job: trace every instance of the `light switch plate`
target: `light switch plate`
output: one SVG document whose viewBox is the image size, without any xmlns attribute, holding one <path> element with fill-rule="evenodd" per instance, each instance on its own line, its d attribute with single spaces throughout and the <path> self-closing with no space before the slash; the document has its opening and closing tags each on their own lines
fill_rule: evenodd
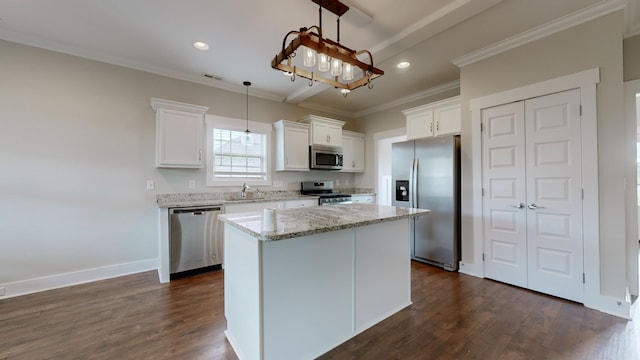
<svg viewBox="0 0 640 360">
<path fill-rule="evenodd" d="M 195 189 L 196 185 L 196 181 L 194 180 L 189 180 L 188 185 L 190 190 L 191 189 Z"/>
<path fill-rule="evenodd" d="M 146 183 L 146 189 L 149 190 L 154 190 L 155 186 L 154 181 L 152 180 L 147 180 Z"/>
</svg>

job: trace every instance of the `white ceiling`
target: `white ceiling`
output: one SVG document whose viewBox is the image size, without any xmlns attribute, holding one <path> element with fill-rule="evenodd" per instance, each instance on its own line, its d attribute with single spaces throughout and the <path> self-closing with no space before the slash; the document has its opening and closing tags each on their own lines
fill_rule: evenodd
<svg viewBox="0 0 640 360">
<path fill-rule="evenodd" d="M 294 82 L 269 67 L 271 60 L 281 47 L 284 36 L 289 31 L 318 24 L 318 6 L 310 0 L 209 0 L 120 0 L 98 1 L 74 0 L 14 0 L 0 2 L 0 39 L 22 43 L 244 93 L 243 80 L 252 81 L 251 94 L 278 101 L 285 101 L 350 116 L 366 113 L 370 109 L 414 99 L 430 89 L 455 87 L 460 73 L 451 60 L 509 37 L 594 5 L 617 0 L 344 0 L 351 8 L 341 19 L 341 43 L 355 50 L 368 49 L 374 54 L 374 64 L 385 71 L 385 75 L 375 80 L 373 89 L 359 88 L 345 98 L 336 90 L 318 83 L 309 88 L 307 80 L 300 78 Z M 626 16 L 628 33 L 640 31 L 640 0 L 629 0 Z M 323 17 L 323 30 L 326 36 L 335 40 L 335 16 L 326 10 Z M 192 42 L 197 40 L 209 43 L 211 48 L 205 52 L 193 49 Z M 408 60 L 413 64 L 409 69 L 399 70 L 394 65 L 400 60 Z M 204 74 L 214 75 L 222 80 L 206 78 Z"/>
</svg>

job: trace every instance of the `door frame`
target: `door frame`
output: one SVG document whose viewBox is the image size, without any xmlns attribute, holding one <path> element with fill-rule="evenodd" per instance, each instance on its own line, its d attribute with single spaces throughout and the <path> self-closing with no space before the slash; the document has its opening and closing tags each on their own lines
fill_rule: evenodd
<svg viewBox="0 0 640 360">
<path fill-rule="evenodd" d="M 481 109 L 573 89 L 580 89 L 582 112 L 582 167 L 584 196 L 583 203 L 583 219 L 584 263 L 590 266 L 584 266 L 585 279 L 584 292 L 584 306 L 628 318 L 630 313 L 630 303 L 609 296 L 601 295 L 600 266 L 599 208 L 597 132 L 597 91 L 596 86 L 600 81 L 600 68 L 588 70 L 473 99 L 469 103 L 471 114 L 472 167 L 473 229 L 473 252 L 474 264 L 465 263 L 463 268 L 474 275 L 483 277 L 482 251 L 484 243 L 482 217 L 482 175 L 481 146 Z"/>
<path fill-rule="evenodd" d="M 640 94 L 640 79 L 624 82 L 625 112 L 627 120 L 627 131 L 635 140 L 626 153 L 630 157 L 627 162 L 628 168 L 626 176 L 627 180 L 627 198 L 626 221 L 627 227 L 626 231 L 627 239 L 627 275 L 630 295 L 639 296 L 640 284 L 639 276 L 640 269 L 639 260 L 640 252 L 638 242 L 638 220 L 637 187 L 631 184 L 637 184 L 636 155 L 636 143 L 639 142 L 638 135 L 640 128 L 640 116 L 638 115 L 640 106 L 640 99 L 636 98 L 636 94 Z"/>
<path fill-rule="evenodd" d="M 380 148 L 380 140 L 397 137 L 404 136 L 406 141 L 406 127 L 402 127 L 389 130 L 373 133 L 374 155 L 374 159 L 380 159 L 380 153 L 383 149 Z M 374 161 L 375 175 L 375 180 L 374 184 L 376 192 L 380 193 L 379 189 L 381 185 L 379 182 L 380 174 L 380 165 L 378 161 Z M 379 204 L 379 200 L 376 196 L 376 203 Z"/>
</svg>

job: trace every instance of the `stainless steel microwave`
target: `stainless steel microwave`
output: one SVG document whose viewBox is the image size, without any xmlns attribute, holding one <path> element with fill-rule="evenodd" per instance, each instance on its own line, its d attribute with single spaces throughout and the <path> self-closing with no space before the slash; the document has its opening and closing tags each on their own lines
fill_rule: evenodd
<svg viewBox="0 0 640 360">
<path fill-rule="evenodd" d="M 341 170 L 343 166 L 343 153 L 341 147 L 315 145 L 311 145 L 309 152 L 309 164 L 311 169 L 336 170 Z"/>
</svg>

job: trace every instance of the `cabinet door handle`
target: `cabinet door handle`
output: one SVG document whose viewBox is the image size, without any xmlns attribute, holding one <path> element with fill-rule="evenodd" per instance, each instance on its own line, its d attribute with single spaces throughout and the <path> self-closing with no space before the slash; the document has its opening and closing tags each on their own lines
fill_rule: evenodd
<svg viewBox="0 0 640 360">
<path fill-rule="evenodd" d="M 433 132 L 433 122 L 431 122 L 430 125 L 430 130 L 429 130 L 432 134 Z"/>
<path fill-rule="evenodd" d="M 202 159 L 202 151 L 200 148 L 198 156 L 198 160 L 201 161 Z"/>
<path fill-rule="evenodd" d="M 439 122 L 436 122 L 436 131 L 439 131 Z"/>
</svg>

